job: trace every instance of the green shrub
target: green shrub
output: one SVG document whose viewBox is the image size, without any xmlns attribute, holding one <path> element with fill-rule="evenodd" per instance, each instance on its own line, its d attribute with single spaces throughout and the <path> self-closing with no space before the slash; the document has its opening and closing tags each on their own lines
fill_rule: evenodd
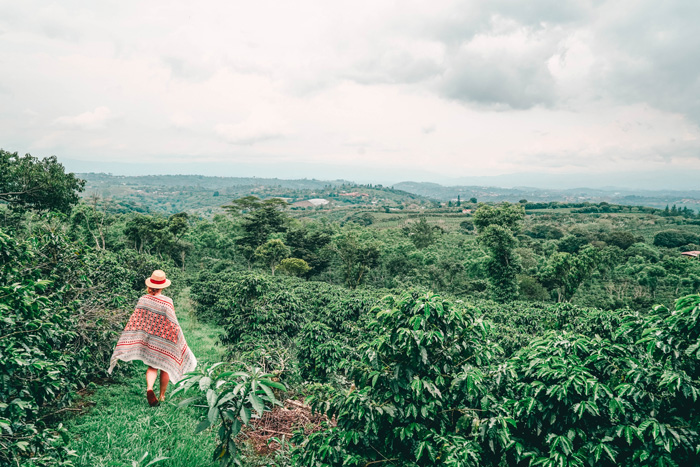
<svg viewBox="0 0 700 467">
<path fill-rule="evenodd" d="M 261 341 L 283 343 L 291 345 L 295 342 L 300 331 L 307 325 L 321 324 L 330 339 L 337 339 L 347 343 L 348 348 L 356 347 L 358 341 L 365 337 L 363 323 L 367 321 L 368 312 L 386 292 L 381 290 L 353 290 L 320 282 L 312 282 L 292 277 L 279 277 L 247 272 L 226 271 L 217 273 L 202 273 L 192 286 L 191 294 L 195 302 L 196 312 L 199 316 L 216 320 L 225 329 L 221 339 L 231 352 L 249 350 Z M 319 358 L 318 350 L 312 344 L 307 332 L 306 337 L 297 350 L 301 366 L 309 369 Z M 334 368 L 346 354 L 340 349 L 324 362 L 327 368 Z M 326 373 L 320 369 L 321 373 L 307 372 L 305 375 Z"/>
<path fill-rule="evenodd" d="M 35 230 L 35 236 L 22 241 L 0 232 L 0 464 L 18 464 L 31 461 L 38 466 L 61 462 L 69 466 L 70 457 L 63 444 L 66 435 L 59 424 L 56 428 L 52 414 L 71 403 L 76 395 L 76 390 L 85 386 L 90 379 L 105 373 L 117 333 L 123 328 L 126 310 L 114 309 L 120 305 L 127 304 L 137 296 L 128 280 L 137 273 L 128 268 L 129 263 L 124 256 L 103 251 L 97 252 L 69 242 L 57 231 L 43 227 Z"/>
<path fill-rule="evenodd" d="M 413 294 L 400 298 L 386 297 L 385 307 L 375 309 L 376 319 L 370 325 L 378 337 L 362 346 L 360 360 L 351 364 L 349 373 L 357 388 L 347 393 L 340 392 L 329 401 L 311 400 L 315 408 L 336 419 L 337 426 L 305 438 L 297 436 L 298 445 L 293 454 L 294 465 L 368 465 L 372 463 L 390 462 L 395 465 L 478 465 L 479 449 L 474 442 L 457 434 L 459 425 L 464 424 L 463 417 L 473 420 L 481 407 L 485 387 L 481 368 L 493 358 L 495 348 L 486 342 L 487 327 L 467 310 L 456 307 L 436 296 Z"/>
<path fill-rule="evenodd" d="M 676 248 L 687 244 L 700 242 L 700 237 L 696 234 L 680 230 L 665 230 L 655 234 L 653 243 L 656 246 L 671 248 Z"/>
<path fill-rule="evenodd" d="M 576 466 L 698 465 L 700 461 L 700 380 L 700 296 L 694 295 L 677 300 L 674 312 L 658 306 L 647 316 L 630 311 L 582 310 L 568 304 L 529 312 L 530 318 L 543 317 L 541 328 L 573 329 L 590 335 L 564 330 L 537 331 L 530 341 L 500 365 L 488 340 L 488 327 L 477 318 L 476 307 L 453 306 L 433 296 L 406 296 L 400 301 L 391 298 L 372 324 L 378 337 L 361 348 L 361 359 L 350 364 L 350 374 L 357 388 L 309 398 L 315 409 L 335 418 L 338 425 L 305 437 L 298 432 L 293 457 L 296 466 L 358 465 L 387 462 L 397 465 Z"/>
</svg>

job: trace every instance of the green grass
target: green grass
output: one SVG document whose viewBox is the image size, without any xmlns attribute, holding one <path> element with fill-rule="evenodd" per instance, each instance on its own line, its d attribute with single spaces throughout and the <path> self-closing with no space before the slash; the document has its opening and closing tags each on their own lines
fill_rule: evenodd
<svg viewBox="0 0 700 467">
<path fill-rule="evenodd" d="M 210 430 L 195 435 L 195 427 L 204 415 L 203 409 L 194 407 L 179 409 L 176 404 L 184 397 L 179 394 L 172 399 L 166 394 L 166 401 L 155 408 L 150 407 L 146 400 L 145 365 L 140 362 L 120 362 L 121 368 L 127 371 L 115 371 L 114 381 L 99 388 L 82 402 L 95 404 L 89 412 L 66 421 L 66 425 L 72 439 L 69 447 L 79 455 L 74 461 L 76 466 L 94 467 L 105 466 L 132 466 L 132 461 L 138 461 L 148 452 L 148 457 L 140 466 L 159 456 L 169 457 L 166 461 L 158 462 L 155 466 L 182 467 L 214 465 L 210 460 L 215 447 L 215 434 Z M 188 343 L 201 365 L 220 361 L 223 350 L 217 341 L 218 329 L 213 325 L 196 321 L 192 313 L 192 307 L 186 292 L 175 302 L 176 312 Z M 167 392 L 172 393 L 174 388 L 171 384 Z"/>
</svg>

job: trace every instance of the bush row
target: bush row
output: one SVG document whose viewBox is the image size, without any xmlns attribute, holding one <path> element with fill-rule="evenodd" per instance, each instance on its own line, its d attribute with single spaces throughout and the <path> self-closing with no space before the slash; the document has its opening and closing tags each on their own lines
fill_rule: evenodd
<svg viewBox="0 0 700 467">
<path fill-rule="evenodd" d="M 293 464 L 302 466 L 365 465 L 387 463 L 403 466 L 575 466 L 698 465 L 700 461 L 700 381 L 700 296 L 694 295 L 678 300 L 674 312 L 658 306 L 647 316 L 631 313 L 618 313 L 619 328 L 602 336 L 561 330 L 547 330 L 503 361 L 488 325 L 474 307 L 447 301 L 432 294 L 407 294 L 400 298 L 391 298 L 373 312 L 376 318 L 369 326 L 376 336 L 361 346 L 358 359 L 348 365 L 354 388 L 310 399 L 315 409 L 335 419 L 336 425 L 307 436 L 300 432 L 294 437 Z M 586 319 L 576 326 L 587 329 Z M 593 328 L 602 320 L 592 318 Z"/>
<path fill-rule="evenodd" d="M 67 241 L 59 231 L 43 227 L 27 238 L 17 238 L 0 231 L 0 465 L 70 465 L 70 456 L 64 445 L 66 434 L 54 416 L 74 400 L 77 391 L 97 376 L 104 375 L 117 333 L 121 330 L 133 300 L 143 289 L 143 278 L 157 266 L 150 258 L 128 252 L 114 253 L 93 250 Z"/>
</svg>

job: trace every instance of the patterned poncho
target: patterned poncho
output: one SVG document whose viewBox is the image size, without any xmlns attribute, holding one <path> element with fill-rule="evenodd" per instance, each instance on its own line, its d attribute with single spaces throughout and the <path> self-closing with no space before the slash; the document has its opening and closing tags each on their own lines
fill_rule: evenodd
<svg viewBox="0 0 700 467">
<path fill-rule="evenodd" d="M 168 373 L 172 382 L 177 383 L 185 373 L 193 371 L 197 363 L 196 359 L 186 342 L 175 313 L 172 299 L 162 295 L 155 296 L 149 295 L 144 295 L 139 300 L 136 307 L 118 341 L 111 359 L 108 371 L 110 375 L 119 360 L 125 361 L 140 360 L 150 367 L 162 370 Z"/>
</svg>

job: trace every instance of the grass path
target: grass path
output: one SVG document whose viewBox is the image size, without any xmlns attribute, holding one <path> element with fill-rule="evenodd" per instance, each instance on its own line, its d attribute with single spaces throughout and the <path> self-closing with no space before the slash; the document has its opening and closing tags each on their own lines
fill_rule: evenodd
<svg viewBox="0 0 700 467">
<path fill-rule="evenodd" d="M 119 362 L 122 368 L 128 367 L 127 371 L 115 371 L 114 382 L 98 388 L 87 400 L 95 404 L 89 412 L 69 420 L 65 423 L 72 439 L 69 447 L 79 454 L 74 463 L 80 467 L 123 466 L 132 467 L 134 461 L 138 461 L 148 452 L 147 460 L 137 465 L 144 466 L 152 459 L 162 455 L 170 459 L 154 464 L 159 467 L 190 467 L 211 465 L 211 456 L 215 448 L 214 433 L 210 431 L 194 434 L 196 425 L 203 416 L 202 409 L 190 407 L 178 409 L 177 404 L 186 396 L 176 395 L 173 400 L 166 393 L 166 401 L 155 408 L 149 407 L 145 395 L 145 364 L 136 361 L 127 363 Z M 217 340 L 219 330 L 213 325 L 196 321 L 189 298 L 185 291 L 175 303 L 176 313 L 188 343 L 201 365 L 220 361 L 223 350 Z M 171 384 L 168 393 L 174 389 Z"/>
</svg>

